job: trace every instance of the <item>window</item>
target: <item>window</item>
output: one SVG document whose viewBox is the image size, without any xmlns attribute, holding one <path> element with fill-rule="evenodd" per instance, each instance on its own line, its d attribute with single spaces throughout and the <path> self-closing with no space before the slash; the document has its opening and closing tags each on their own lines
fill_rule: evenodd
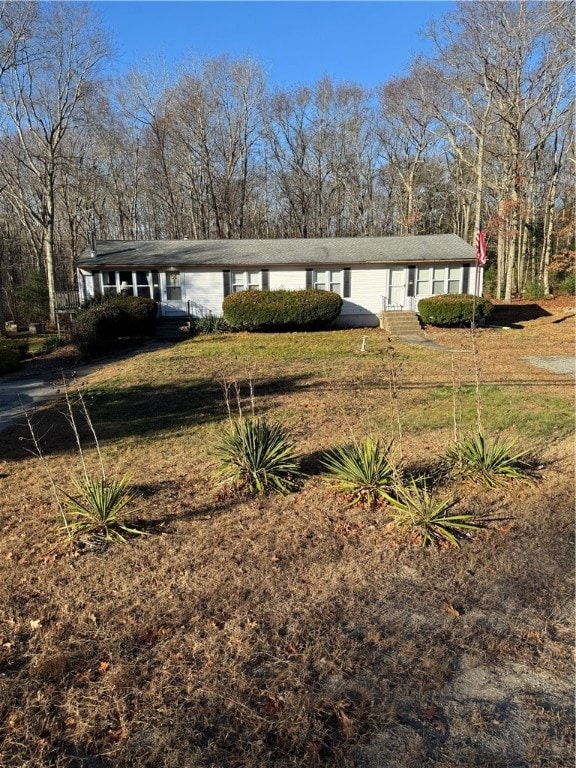
<svg viewBox="0 0 576 768">
<path fill-rule="evenodd" d="M 245 278 L 245 273 L 237 271 L 231 271 L 231 289 L 233 293 L 245 290 L 246 285 Z"/>
<path fill-rule="evenodd" d="M 246 290 L 260 290 L 262 286 L 261 275 L 261 271 L 231 271 L 231 291 L 235 293 Z"/>
<path fill-rule="evenodd" d="M 260 290 L 261 284 L 260 271 L 256 272 L 246 272 L 247 278 L 247 282 L 248 290 Z"/>
<path fill-rule="evenodd" d="M 430 268 L 418 268 L 417 287 L 417 296 L 430 296 Z"/>
<path fill-rule="evenodd" d="M 149 273 L 141 271 L 138 271 L 135 273 L 136 277 L 136 295 L 140 297 L 151 298 L 151 292 L 149 280 Z"/>
<path fill-rule="evenodd" d="M 100 273 L 103 295 L 119 294 L 132 296 L 134 295 L 147 298 L 153 298 L 157 301 L 160 301 L 158 279 L 158 272 L 137 271 L 135 272 L 127 271 L 105 271 Z M 95 288 L 99 281 L 95 279 Z M 96 279 L 99 273 L 95 273 Z"/>
<path fill-rule="evenodd" d="M 456 294 L 460 292 L 460 267 L 455 267 L 453 266 L 448 268 L 448 282 L 447 293 L 451 293 Z"/>
<path fill-rule="evenodd" d="M 432 295 L 443 295 L 446 291 L 445 287 L 446 277 L 446 268 L 442 267 L 435 267 L 433 270 Z"/>
<path fill-rule="evenodd" d="M 103 271 L 102 274 L 102 283 L 104 296 L 117 293 L 116 282 L 116 273 L 113 271 Z"/>
<path fill-rule="evenodd" d="M 313 287 L 317 289 L 329 291 L 337 293 L 342 296 L 343 295 L 342 286 L 342 270 L 314 270 L 313 277 Z"/>
<path fill-rule="evenodd" d="M 181 301 L 182 295 L 182 289 L 180 280 L 181 276 L 179 271 L 172 271 L 166 272 L 166 297 L 167 301 Z"/>
<path fill-rule="evenodd" d="M 322 269 L 314 269 L 310 268 L 306 269 L 306 289 L 317 289 L 335 292 L 344 298 L 349 298 L 351 295 L 351 268 L 345 267 L 338 270 Z"/>
<path fill-rule="evenodd" d="M 133 277 L 132 272 L 125 271 L 121 271 L 119 274 L 119 283 L 120 293 L 123 295 L 134 295 L 133 281 Z"/>
<path fill-rule="evenodd" d="M 417 295 L 421 296 L 451 294 L 456 294 L 460 292 L 462 288 L 462 269 L 460 265 L 457 266 L 443 267 L 421 267 L 418 269 L 417 286 Z"/>
</svg>

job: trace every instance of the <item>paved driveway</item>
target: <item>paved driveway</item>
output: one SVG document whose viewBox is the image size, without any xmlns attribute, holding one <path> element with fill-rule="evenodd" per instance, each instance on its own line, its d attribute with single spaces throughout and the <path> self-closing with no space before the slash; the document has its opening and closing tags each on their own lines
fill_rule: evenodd
<svg viewBox="0 0 576 768">
<path fill-rule="evenodd" d="M 80 378 L 95 370 L 103 367 L 112 362 L 130 357 L 165 346 L 162 342 L 151 341 L 138 347 L 130 349 L 112 356 L 88 363 L 78 363 L 73 355 L 63 367 L 36 374 L 29 373 L 24 375 L 12 374 L 0 378 L 0 431 L 4 430 L 13 424 L 24 421 L 24 413 L 47 402 L 58 393 L 62 384 L 62 376 L 65 375 L 67 381 Z"/>
<path fill-rule="evenodd" d="M 32 411 L 36 407 L 51 399 L 58 392 L 58 378 L 48 378 L 40 380 L 30 377 L 18 379 L 0 381 L 0 432 L 13 424 L 22 421 L 24 413 Z"/>
</svg>

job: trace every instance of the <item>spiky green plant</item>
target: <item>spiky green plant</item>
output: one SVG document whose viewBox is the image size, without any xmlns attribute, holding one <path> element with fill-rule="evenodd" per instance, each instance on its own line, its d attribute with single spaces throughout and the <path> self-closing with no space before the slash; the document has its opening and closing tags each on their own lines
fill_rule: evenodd
<svg viewBox="0 0 576 768">
<path fill-rule="evenodd" d="M 337 490 L 354 495 L 350 504 L 365 503 L 373 507 L 377 501 L 392 484 L 396 470 L 392 457 L 392 442 L 386 447 L 380 440 L 368 437 L 360 442 L 354 441 L 353 443 L 327 451 L 321 459 L 321 463 L 325 470 L 324 476 Z"/>
<path fill-rule="evenodd" d="M 460 437 L 449 449 L 446 455 L 446 462 L 453 474 L 482 483 L 485 487 L 494 488 L 502 485 L 511 480 L 527 480 L 532 463 L 528 460 L 529 450 L 517 450 L 515 439 L 507 439 L 499 437 L 488 438 L 479 432 L 470 436 Z"/>
<path fill-rule="evenodd" d="M 218 473 L 223 480 L 238 490 L 246 491 L 252 494 L 274 492 L 285 494 L 295 490 L 302 475 L 298 458 L 284 428 L 279 423 L 270 423 L 264 418 L 246 418 L 240 417 L 232 422 L 223 434 L 214 451 L 222 465 Z"/>
<path fill-rule="evenodd" d="M 472 522 L 472 514 L 448 514 L 457 502 L 455 498 L 451 496 L 439 498 L 428 490 L 425 479 L 412 479 L 407 486 L 396 484 L 393 494 L 384 494 L 387 501 L 395 510 L 391 516 L 395 523 L 420 540 L 423 546 L 446 542 L 458 548 L 460 539 L 467 531 L 478 529 L 478 525 Z"/>
<path fill-rule="evenodd" d="M 140 534 L 143 533 L 128 524 L 136 509 L 129 509 L 136 497 L 134 492 L 130 487 L 130 479 L 125 476 L 119 479 L 102 477 L 93 479 L 87 476 L 79 480 L 74 481 L 75 495 L 62 490 L 63 504 L 69 529 L 72 535 L 103 537 L 106 540 L 126 541 L 123 534 Z"/>
</svg>

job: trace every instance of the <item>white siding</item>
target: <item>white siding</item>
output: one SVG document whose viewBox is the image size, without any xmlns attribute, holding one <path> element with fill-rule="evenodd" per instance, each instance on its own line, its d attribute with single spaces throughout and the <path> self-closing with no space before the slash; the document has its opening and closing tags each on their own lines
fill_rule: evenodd
<svg viewBox="0 0 576 768">
<path fill-rule="evenodd" d="M 304 290 L 306 286 L 306 270 L 299 268 L 288 269 L 269 269 L 269 290 Z"/>
<path fill-rule="evenodd" d="M 377 315 L 381 310 L 382 296 L 386 290 L 387 270 L 382 267 L 357 267 L 350 270 L 351 289 L 351 296 L 344 300 L 338 325 L 369 326 L 375 326 L 379 323 Z M 292 290 L 304 290 L 306 286 L 306 268 L 294 268 L 292 269 L 269 269 L 269 286 L 271 290 L 281 289 Z"/>
<path fill-rule="evenodd" d="M 90 299 L 94 297 L 94 279 L 92 273 L 82 270 L 77 270 L 79 294 L 80 303 L 82 304 Z"/>
<path fill-rule="evenodd" d="M 350 268 L 350 296 L 344 299 L 341 314 L 336 325 L 345 326 L 375 326 L 379 324 L 378 314 L 383 310 L 383 298 L 388 296 L 390 270 L 385 265 L 357 265 Z M 224 296 L 224 281 L 222 269 L 201 268 L 196 270 L 181 270 L 181 278 L 182 298 L 180 302 L 166 302 L 165 272 L 160 270 L 160 283 L 162 298 L 162 314 L 186 314 L 190 308 L 193 315 L 222 314 L 222 304 Z M 302 267 L 298 268 L 280 267 L 268 269 L 269 289 L 302 290 L 306 288 L 306 269 Z M 79 275 L 79 284 L 81 288 L 83 282 L 88 296 L 93 296 L 93 280 L 90 273 L 82 271 Z M 469 293 L 473 293 L 475 286 L 475 269 L 473 265 L 469 272 Z M 412 303 L 416 309 L 418 299 L 422 296 L 416 296 Z M 429 268 L 448 265 L 429 264 Z M 408 282 L 408 266 L 406 266 L 406 286 Z M 406 307 L 410 302 L 406 298 Z"/>
<path fill-rule="evenodd" d="M 350 301 L 359 307 L 365 312 L 377 315 L 382 309 L 382 297 L 386 294 L 388 282 L 388 269 L 382 266 L 380 267 L 368 266 L 366 267 L 356 267 L 351 269 L 351 294 Z"/>
<path fill-rule="evenodd" d="M 183 272 L 182 276 L 184 289 L 183 293 L 186 297 L 186 300 L 192 302 L 202 309 L 204 314 L 210 313 L 216 315 L 222 315 L 222 303 L 224 296 L 224 289 L 223 274 L 222 270 L 211 270 L 205 269 L 192 272 Z"/>
</svg>

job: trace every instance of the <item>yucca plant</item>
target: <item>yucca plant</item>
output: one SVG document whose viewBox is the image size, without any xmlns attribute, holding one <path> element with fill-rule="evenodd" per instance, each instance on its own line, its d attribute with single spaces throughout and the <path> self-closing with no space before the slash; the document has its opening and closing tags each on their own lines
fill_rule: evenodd
<svg viewBox="0 0 576 768">
<path fill-rule="evenodd" d="M 269 423 L 265 418 L 247 418 L 241 417 L 233 421 L 223 434 L 214 451 L 222 466 L 218 474 L 235 489 L 248 492 L 252 494 L 274 492 L 285 494 L 295 490 L 302 475 L 298 458 L 284 428 L 279 423 Z"/>
<path fill-rule="evenodd" d="M 64 497 L 63 505 L 69 530 L 72 535 L 103 537 L 106 540 L 126 541 L 123 534 L 140 534 L 143 533 L 128 524 L 135 509 L 129 510 L 136 497 L 134 492 L 130 487 L 130 479 L 125 476 L 119 479 L 101 477 L 96 479 L 85 475 L 82 479 L 74 481 L 75 495 L 61 490 Z"/>
<path fill-rule="evenodd" d="M 451 510 L 458 501 L 452 496 L 439 498 L 428 490 L 425 479 L 412 480 L 408 486 L 396 484 L 393 494 L 384 493 L 387 502 L 396 510 L 390 515 L 395 523 L 420 540 L 423 546 L 445 542 L 455 547 L 459 547 L 459 540 L 468 530 L 476 530 L 479 526 L 473 522 L 473 516 L 469 514 L 449 514 Z"/>
<path fill-rule="evenodd" d="M 337 490 L 354 495 L 350 504 L 365 503 L 373 507 L 379 498 L 383 496 L 385 491 L 392 485 L 396 470 L 391 454 L 392 448 L 392 442 L 386 447 L 380 440 L 368 437 L 360 442 L 354 441 L 353 443 L 327 451 L 321 459 L 321 463 L 325 470 L 324 476 Z"/>
<path fill-rule="evenodd" d="M 31 436 L 32 447 L 29 451 L 38 458 L 44 467 L 63 522 L 63 527 L 68 537 L 79 536 L 102 538 L 109 541 L 125 541 L 124 534 L 143 534 L 143 531 L 135 529 L 129 524 L 133 514 L 139 510 L 131 508 L 136 499 L 136 495 L 127 476 L 118 479 L 107 476 L 97 435 L 82 392 L 76 382 L 72 391 L 67 380 L 63 376 L 62 387 L 67 407 L 63 414 L 72 430 L 76 443 L 81 470 L 80 477 L 72 481 L 74 490 L 69 492 L 58 487 L 55 477 L 43 452 L 40 439 L 37 434 L 30 414 L 25 413 Z M 75 412 L 78 408 L 92 436 L 98 458 L 99 470 L 96 474 L 88 465 Z"/>
<path fill-rule="evenodd" d="M 446 454 L 446 462 L 453 473 L 480 483 L 489 488 L 494 488 L 502 485 L 511 480 L 524 480 L 528 478 L 531 463 L 528 459 L 529 450 L 518 450 L 516 446 L 516 440 L 497 437 L 490 439 L 479 432 L 473 435 L 463 437 L 455 441 Z"/>
</svg>

